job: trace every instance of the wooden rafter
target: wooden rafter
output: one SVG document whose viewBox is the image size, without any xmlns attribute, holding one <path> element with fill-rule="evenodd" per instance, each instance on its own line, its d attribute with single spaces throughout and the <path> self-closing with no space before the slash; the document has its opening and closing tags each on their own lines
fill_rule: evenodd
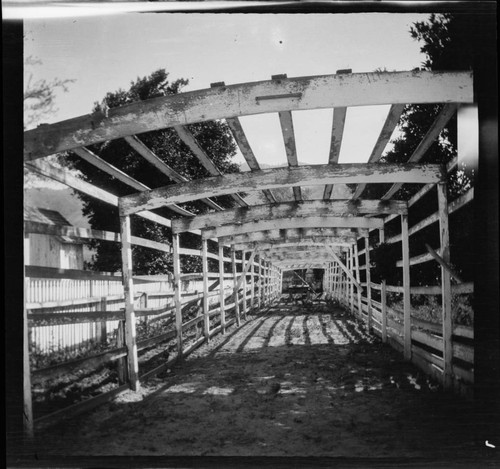
<svg viewBox="0 0 500 469">
<path fill-rule="evenodd" d="M 292 115 L 291 111 L 282 111 L 278 113 L 281 127 L 287 160 L 290 167 L 298 167 L 298 159 L 297 155 L 294 131 Z M 302 201 L 301 186 L 293 186 L 293 192 L 295 201 Z"/>
<path fill-rule="evenodd" d="M 379 161 L 385 148 L 389 142 L 392 135 L 399 121 L 402 112 L 404 108 L 404 104 L 397 104 L 391 106 L 387 117 L 376 143 L 368 160 L 368 163 L 375 163 Z M 362 183 L 357 186 L 352 197 L 354 200 L 360 197 L 366 186 L 366 184 Z"/>
<path fill-rule="evenodd" d="M 171 185 L 119 198 L 122 214 L 131 214 L 139 211 L 157 208 L 170 204 L 187 202 L 203 198 L 251 191 L 257 188 L 263 189 L 281 187 L 292 187 L 299 184 L 320 185 L 332 183 L 384 183 L 388 180 L 399 182 L 419 183 L 424 184 L 441 182 L 444 177 L 441 165 L 393 164 L 345 164 L 341 165 L 314 165 L 269 169 L 248 173 L 234 173 L 216 177 L 211 177 L 181 184 Z"/>
<path fill-rule="evenodd" d="M 240 150 L 246 161 L 251 171 L 257 171 L 261 169 L 259 164 L 254 154 L 245 134 L 239 119 L 236 117 L 234 118 L 226 119 L 226 123 L 227 123 Z M 271 190 L 264 190 L 263 192 L 269 203 L 276 203 L 276 200 Z"/>
<path fill-rule="evenodd" d="M 79 156 L 79 157 L 106 173 L 130 187 L 140 191 L 149 190 L 150 188 L 144 184 L 138 181 L 104 160 L 89 150 L 83 147 L 72 150 Z M 193 217 L 194 214 L 175 204 L 171 204 L 166 206 L 171 210 L 181 215 L 186 216 Z"/>
<path fill-rule="evenodd" d="M 207 239 L 231 236 L 258 231 L 263 231 L 275 229 L 306 228 L 359 228 L 370 229 L 381 228 L 383 225 L 383 219 L 360 217 L 322 217 L 312 216 L 310 217 L 293 217 L 289 218 L 261 220 L 256 222 L 250 222 L 239 225 L 224 225 L 219 227 L 208 229 L 202 231 L 202 237 Z"/>
<path fill-rule="evenodd" d="M 322 246 L 326 243 L 336 246 L 348 247 L 353 242 L 355 242 L 356 238 L 330 238 L 324 238 L 317 242 L 312 240 L 302 241 L 304 240 L 296 241 L 291 240 L 286 243 L 276 242 L 246 243 L 242 243 L 234 244 L 236 250 L 250 250 L 258 245 L 261 251 L 265 251 L 271 249 L 272 247 L 293 246 L 302 246 L 309 245 L 311 246 L 318 245 Z"/>
<path fill-rule="evenodd" d="M 70 173 L 57 168 L 42 160 L 38 160 L 24 163 L 26 168 L 43 176 L 61 183 L 79 192 L 81 192 L 108 204 L 118 207 L 120 199 L 116 196 L 81 179 L 77 178 Z M 170 220 L 154 213 L 146 211 L 140 211 L 136 215 L 170 228 L 172 224 Z M 199 234 L 199 231 L 195 231 L 194 234 Z"/>
<path fill-rule="evenodd" d="M 408 163 L 415 163 L 421 160 L 434 142 L 436 140 L 443 129 L 456 112 L 457 106 L 454 102 L 450 104 L 445 104 L 428 131 L 408 161 Z M 392 197 L 401 187 L 402 183 L 396 181 L 391 187 L 382 197 L 382 199 L 386 200 Z"/>
<path fill-rule="evenodd" d="M 176 131 L 181 139 L 191 151 L 198 159 L 211 176 L 222 176 L 222 174 L 213 162 L 199 145 L 190 131 L 185 126 L 174 126 L 175 131 Z M 249 205 L 243 200 L 243 198 L 236 193 L 232 193 L 231 196 L 240 206 L 244 207 Z"/>
<path fill-rule="evenodd" d="M 405 201 L 360 200 L 355 202 L 350 200 L 313 200 L 300 203 L 288 202 L 270 205 L 268 204 L 252 206 L 248 208 L 237 208 L 218 213 L 212 213 L 198 216 L 194 218 L 180 218 L 172 221 L 172 228 L 174 232 L 181 232 L 196 229 L 205 229 L 230 224 L 238 224 L 265 219 L 277 219 L 285 217 L 324 216 L 348 216 L 368 214 L 382 215 L 392 213 L 402 214 L 407 213 L 407 205 Z"/>
<path fill-rule="evenodd" d="M 177 183 L 187 182 L 189 180 L 180 174 L 164 162 L 153 152 L 136 136 L 125 137 L 126 142 L 140 155 L 156 168 L 158 170 Z M 218 211 L 223 210 L 220 206 L 210 199 L 201 199 L 201 202 Z"/>
<path fill-rule="evenodd" d="M 332 130 L 329 157 L 329 164 L 338 164 L 344 129 L 347 110 L 347 107 L 336 107 L 333 112 Z M 323 197 L 326 200 L 330 199 L 333 188 L 332 183 L 325 186 Z"/>
<path fill-rule="evenodd" d="M 473 101 L 472 72 L 447 72 L 409 71 L 385 73 L 373 72 L 284 79 L 233 85 L 166 96 L 138 102 L 109 110 L 107 117 L 96 113 L 67 120 L 56 124 L 44 126 L 25 132 L 24 159 L 29 160 L 79 147 L 174 126 L 241 116 L 293 110 L 322 109 L 346 106 L 393 104 L 450 102 L 469 103 Z"/>
</svg>

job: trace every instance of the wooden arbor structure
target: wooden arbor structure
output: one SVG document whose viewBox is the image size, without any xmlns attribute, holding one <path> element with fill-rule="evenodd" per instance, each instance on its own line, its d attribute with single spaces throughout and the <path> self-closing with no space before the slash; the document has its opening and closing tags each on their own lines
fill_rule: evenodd
<svg viewBox="0 0 500 469">
<path fill-rule="evenodd" d="M 408 209 L 419 199 L 437 185 L 439 209 L 432 220 L 440 225 L 440 246 L 434 254 L 442 265 L 441 291 L 443 300 L 442 334 L 444 382 L 450 384 L 452 375 L 451 273 L 448 268 L 449 254 L 448 205 L 446 195 L 446 175 L 457 163 L 456 159 L 447 166 L 419 163 L 460 105 L 473 102 L 472 74 L 468 72 L 447 73 L 420 71 L 385 73 L 348 73 L 292 79 L 280 74 L 267 81 L 237 85 L 215 84 L 209 89 L 152 99 L 109 110 L 108 115 L 92 114 L 25 132 L 25 166 L 30 169 L 119 208 L 121 233 L 113 239 L 121 241 L 122 251 L 127 355 L 130 387 L 137 390 L 139 381 L 135 326 L 133 271 L 131 245 L 136 244 L 173 253 L 178 353 L 183 353 L 180 255 L 194 253 L 180 247 L 179 239 L 183 232 L 196 233 L 202 240 L 203 276 L 204 338 L 209 339 L 208 277 L 208 239 L 219 241 L 219 271 L 221 286 L 224 281 L 223 246 L 230 246 L 236 315 L 239 324 L 239 290 L 250 275 L 252 307 L 255 299 L 258 306 L 280 292 L 281 273 L 287 269 L 317 267 L 325 269 L 324 288 L 332 295 L 339 295 L 371 325 L 373 319 L 371 311 L 368 238 L 370 231 L 378 230 L 380 240 L 384 240 L 384 224 L 397 217 L 401 217 L 401 234 L 396 241 L 401 242 L 404 304 L 403 349 L 406 359 L 412 356 L 410 309 L 410 264 L 423 261 L 409 258 Z M 373 150 L 365 164 L 338 164 L 347 107 L 368 105 L 391 105 L 387 118 Z M 405 104 L 440 103 L 442 108 L 435 121 L 406 164 L 379 163 Z M 291 112 L 325 108 L 334 109 L 328 164 L 299 166 Z M 248 173 L 222 174 L 188 130 L 188 124 L 225 118 L 250 169 Z M 278 112 L 289 167 L 261 170 L 238 117 Z M 172 127 L 209 173 L 210 177 L 190 181 L 162 162 L 140 139 L 140 133 Z M 124 138 L 137 153 L 137 158 L 144 158 L 173 182 L 165 187 L 149 188 L 87 150 L 87 145 Z M 91 164 L 138 191 L 121 198 L 76 178 L 44 162 L 43 157 L 70 149 Z M 139 216 L 171 228 L 173 233 L 171 247 L 132 236 L 130 226 L 131 216 Z M 391 183 L 390 189 L 378 200 L 362 199 L 366 184 Z M 422 188 L 410 201 L 394 200 L 393 196 L 404 183 L 421 184 Z M 343 200 L 331 199 L 334 184 L 356 184 L 352 197 Z M 211 208 L 209 213 L 195 216 L 178 205 L 199 199 Z M 251 205 L 238 194 L 262 190 L 267 204 Z M 304 200 L 301 186 L 324 186 L 321 199 Z M 224 211 L 211 197 L 231 194 L 238 207 Z M 292 188 L 293 199 L 279 204 L 272 193 L 275 188 Z M 365 282 L 361 283 L 358 246 L 360 238 L 365 242 Z M 171 220 L 153 211 L 166 206 L 180 216 Z M 106 238 L 105 232 L 80 232 L 76 236 Z M 243 250 L 241 273 L 237 275 L 235 253 Z M 382 312 L 382 338 L 387 339 L 387 319 Z M 224 330 L 224 297 L 221 293 L 221 330 Z M 362 306 L 363 287 L 367 290 L 368 308 Z M 382 299 L 386 293 L 382 284 Z"/>
</svg>

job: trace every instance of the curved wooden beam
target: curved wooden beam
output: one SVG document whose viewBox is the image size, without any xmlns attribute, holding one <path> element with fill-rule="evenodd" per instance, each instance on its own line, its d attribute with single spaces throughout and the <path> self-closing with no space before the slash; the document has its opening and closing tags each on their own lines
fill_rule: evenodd
<svg viewBox="0 0 500 469">
<path fill-rule="evenodd" d="M 286 217 L 325 216 L 349 216 L 363 214 L 383 215 L 392 213 L 407 214 L 407 205 L 406 201 L 361 200 L 357 201 L 335 199 L 337 200 L 317 200 L 303 201 L 299 203 L 289 202 L 271 205 L 269 204 L 257 205 L 246 208 L 237 208 L 222 212 L 199 215 L 193 218 L 188 217 L 172 220 L 172 230 L 177 233 L 197 229 L 205 229 L 230 224 L 238 224 L 265 219 L 274 219 Z"/>
<path fill-rule="evenodd" d="M 43 125 L 25 132 L 24 159 L 30 161 L 51 154 L 118 138 L 174 126 L 241 116 L 284 111 L 368 105 L 448 102 L 473 103 L 472 72 L 447 72 L 407 71 L 402 72 L 381 72 L 328 75 L 265 81 L 225 86 L 156 98 L 110 109 L 107 115 L 97 113 L 81 116 L 51 125 Z"/>
<path fill-rule="evenodd" d="M 120 209 L 121 215 L 129 215 L 140 211 L 158 208 L 168 205 L 182 203 L 209 197 L 281 187 L 291 187 L 299 185 L 321 185 L 341 183 L 385 183 L 389 182 L 418 183 L 422 184 L 443 182 L 444 178 L 444 173 L 440 165 L 398 164 L 377 164 L 305 165 L 304 166 L 267 169 L 253 172 L 235 173 L 167 186 L 126 196 L 120 198 Z"/>
<path fill-rule="evenodd" d="M 355 217 L 322 217 L 313 216 L 309 217 L 296 217 L 277 219 L 262 220 L 255 222 L 250 222 L 239 225 L 226 225 L 202 231 L 202 238 L 207 239 L 238 235 L 246 233 L 276 229 L 305 228 L 349 228 L 378 229 L 383 227 L 383 220 L 377 218 Z"/>
</svg>

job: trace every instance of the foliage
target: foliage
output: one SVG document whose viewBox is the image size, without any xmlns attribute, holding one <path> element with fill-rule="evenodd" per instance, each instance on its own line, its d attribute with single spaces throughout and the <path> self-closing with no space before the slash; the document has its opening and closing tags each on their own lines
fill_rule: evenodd
<svg viewBox="0 0 500 469">
<path fill-rule="evenodd" d="M 140 140 L 158 156 L 158 158 L 188 179 L 195 179 L 208 176 L 208 172 L 180 139 L 174 129 L 168 128 L 163 130 L 148 132 L 140 135 Z M 102 102 L 94 104 L 94 113 L 98 116 L 107 113 L 109 109 L 134 102 L 179 93 L 189 82 L 184 79 L 169 81 L 168 74 L 163 68 L 148 76 L 134 80 L 129 89 L 107 93 Z M 168 177 L 161 173 L 140 156 L 122 138 L 89 147 L 99 157 L 151 188 L 161 187 L 173 183 Z M 229 129 L 225 123 L 218 121 L 189 125 L 188 129 L 222 173 L 239 172 L 239 166 L 230 160 L 236 153 L 236 147 Z M 133 250 L 134 274 L 163 274 L 172 271 L 172 255 L 134 245 Z M 97 229 L 119 232 L 119 217 L 117 209 L 85 195 L 79 195 L 84 204 L 84 212 L 89 218 L 92 228 Z M 69 158 L 75 167 L 81 171 L 87 181 L 119 196 L 128 195 L 136 191 L 70 153 Z M 94 240 L 91 245 L 96 251 L 95 260 L 92 265 L 93 269 L 103 271 L 119 271 L 121 267 L 120 246 L 116 243 Z M 167 228 L 133 215 L 131 219 L 132 235 L 141 237 L 170 245 L 171 231 Z M 185 272 L 200 270 L 200 259 L 189 259 L 190 256 L 181 256 L 182 268 Z M 199 201 L 187 204 L 181 204 L 183 208 L 197 214 L 208 211 L 208 207 Z M 182 235 L 183 247 L 198 248 L 198 240 Z M 230 197 L 225 196 L 213 199 L 223 207 L 233 206 L 234 202 Z M 154 211 L 168 219 L 179 215 L 166 208 Z"/>
<path fill-rule="evenodd" d="M 466 15 L 432 14 L 427 20 L 415 23 L 410 29 L 411 36 L 421 44 L 421 51 L 426 57 L 422 65 L 422 69 L 438 71 L 467 70 L 473 68 L 474 51 L 477 46 L 476 29 Z M 429 129 L 443 105 L 428 104 L 418 105 L 406 105 L 399 121 L 398 135 L 391 141 L 392 147 L 382 156 L 382 161 L 393 163 L 407 162 Z M 443 130 L 437 140 L 433 143 L 420 163 L 447 164 L 457 153 L 457 124 L 455 116 Z M 467 253 L 471 242 L 472 231 L 471 214 L 462 209 L 450 219 L 451 233 L 460 232 L 460 236 L 451 235 L 452 258 L 454 252 Z M 473 185 L 473 175 L 467 175 L 461 167 L 450 173 L 447 181 L 448 199 L 452 200 L 469 190 Z M 426 253 L 425 243 L 438 245 L 438 233 L 436 225 L 429 229 L 420 231 L 411 237 L 411 255 Z M 392 276 L 387 266 L 395 264 L 396 260 L 401 258 L 400 245 L 396 243 L 397 249 L 382 248 L 381 253 L 385 252 L 386 257 L 383 255 L 372 259 L 375 271 L 383 273 L 386 279 Z M 424 263 L 412 267 L 411 274 L 412 284 L 418 285 L 432 284 L 436 282 L 436 263 Z M 438 209 L 434 207 L 436 196 L 435 191 L 431 191 L 429 195 L 413 206 L 410 215 L 410 222 L 418 222 Z M 460 255 L 455 260 L 457 269 L 466 280 L 471 273 L 471 258 Z M 368 198 L 380 198 L 391 186 L 387 184 L 368 185 L 364 196 Z M 419 190 L 421 186 L 406 184 L 393 197 L 397 199 L 407 200 Z"/>
</svg>

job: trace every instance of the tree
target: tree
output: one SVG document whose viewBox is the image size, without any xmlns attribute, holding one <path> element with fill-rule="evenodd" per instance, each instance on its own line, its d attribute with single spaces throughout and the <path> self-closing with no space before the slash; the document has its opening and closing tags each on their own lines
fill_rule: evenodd
<svg viewBox="0 0 500 469">
<path fill-rule="evenodd" d="M 174 183 L 169 178 L 161 173 L 140 156 L 122 139 L 118 139 L 90 146 L 89 149 L 103 159 L 149 187 L 154 188 Z M 203 178 L 209 175 L 207 171 L 181 140 L 172 128 L 149 132 L 140 135 L 141 141 L 146 145 L 164 162 L 189 179 Z M 107 93 L 101 103 L 95 103 L 93 113 L 106 112 L 106 108 L 112 108 L 125 105 L 129 103 L 178 93 L 189 81 L 182 79 L 169 81 L 168 74 L 163 68 L 146 77 L 136 79 L 126 91 L 121 89 Z M 216 121 L 189 125 L 188 129 L 222 173 L 239 172 L 239 166 L 230 160 L 236 153 L 236 147 L 229 129 L 223 121 Z M 134 273 L 139 274 L 161 274 L 172 271 L 172 260 L 169 254 L 134 245 L 133 250 Z M 84 204 L 84 214 L 89 216 L 91 226 L 96 229 L 119 232 L 119 215 L 117 209 L 83 194 L 79 196 Z M 68 157 L 72 164 L 84 174 L 85 180 L 119 196 L 128 195 L 136 191 L 82 160 L 70 152 Z M 97 252 L 90 268 L 102 271 L 119 271 L 121 267 L 120 247 L 115 243 L 93 240 L 91 245 Z M 171 232 L 168 228 L 132 215 L 132 234 L 141 237 L 170 245 Z M 188 271 L 200 270 L 200 259 L 182 255 L 183 270 Z M 185 209 L 197 214 L 207 211 L 209 207 L 199 201 L 180 205 Z M 186 234 L 181 237 L 185 247 L 200 248 L 201 244 L 199 237 Z M 234 202 L 230 197 L 224 196 L 213 199 L 220 205 L 227 208 L 233 206 Z M 154 211 L 168 218 L 174 217 L 179 215 L 166 208 Z"/>
<path fill-rule="evenodd" d="M 476 28 L 467 15 L 431 14 L 426 21 L 414 23 L 410 30 L 411 37 L 421 43 L 421 51 L 426 56 L 421 69 L 437 71 L 468 70 L 472 69 L 477 39 Z M 406 105 L 399 122 L 399 135 L 392 142 L 392 148 L 382 157 L 382 161 L 393 163 L 407 162 L 441 110 L 441 105 Z M 472 207 L 467 206 L 451 216 L 450 244 L 452 248 L 452 261 L 466 279 L 472 272 L 471 266 L 473 262 L 471 250 L 466 247 L 471 244 L 472 228 Z M 420 162 L 447 164 L 457 153 L 456 117 L 454 117 L 443 130 L 437 139 Z M 458 168 L 448 175 L 448 196 L 452 200 L 473 186 L 473 178 L 468 176 L 462 168 Z M 425 253 L 425 244 L 438 245 L 439 239 L 436 227 L 430 227 L 413 235 L 410 255 Z M 436 194 L 432 191 L 413 207 L 409 215 L 410 225 L 437 210 Z M 439 271 L 434 263 L 424 263 L 412 268 L 412 284 L 434 284 Z M 391 270 L 387 268 L 388 258 L 396 273 L 395 263 L 399 255 L 396 250 L 381 245 L 380 257 L 384 264 L 378 271 L 387 273 Z M 398 199 L 407 200 L 419 190 L 420 186 L 406 184 L 393 196 Z M 391 185 L 372 185 L 367 187 L 365 197 L 379 198 Z M 387 230 L 387 236 L 391 235 L 390 225 Z M 453 252 L 461 254 L 455 257 Z M 373 258 L 378 258 L 375 251 Z"/>
</svg>

